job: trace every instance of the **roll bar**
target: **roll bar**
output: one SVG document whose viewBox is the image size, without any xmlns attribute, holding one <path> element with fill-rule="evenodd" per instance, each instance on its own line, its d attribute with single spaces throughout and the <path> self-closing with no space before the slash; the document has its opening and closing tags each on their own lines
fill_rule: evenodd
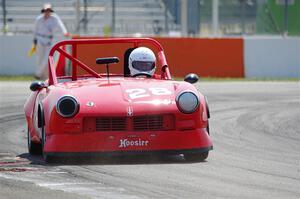
<svg viewBox="0 0 300 199">
<path fill-rule="evenodd" d="M 78 45 L 89 44 L 102 44 L 125 43 L 132 43 L 134 48 L 138 47 L 141 43 L 153 45 L 158 51 L 157 56 L 158 54 L 158 62 L 161 67 L 161 79 L 171 79 L 171 76 L 168 67 L 165 55 L 162 47 L 159 42 L 151 38 L 102 38 L 100 39 L 77 39 L 67 40 L 61 41 L 54 45 L 50 51 L 48 60 L 49 78 L 49 85 L 57 84 L 57 78 L 55 70 L 55 65 L 53 57 L 54 53 L 57 52 L 64 56 L 73 62 L 72 67 L 73 65 L 72 72 L 72 80 L 77 80 L 77 66 L 78 66 L 95 77 L 100 78 L 102 76 L 82 62 L 76 58 L 76 50 Z M 72 45 L 72 56 L 61 47 L 67 46 Z"/>
</svg>

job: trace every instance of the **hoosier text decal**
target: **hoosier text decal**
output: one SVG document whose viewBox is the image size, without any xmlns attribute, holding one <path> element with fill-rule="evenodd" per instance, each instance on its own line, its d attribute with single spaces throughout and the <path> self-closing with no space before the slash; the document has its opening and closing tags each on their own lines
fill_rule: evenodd
<svg viewBox="0 0 300 199">
<path fill-rule="evenodd" d="M 148 140 L 140 140 L 142 139 L 135 140 L 121 139 L 120 142 L 119 148 L 125 148 L 129 146 L 148 146 L 149 142 Z"/>
</svg>

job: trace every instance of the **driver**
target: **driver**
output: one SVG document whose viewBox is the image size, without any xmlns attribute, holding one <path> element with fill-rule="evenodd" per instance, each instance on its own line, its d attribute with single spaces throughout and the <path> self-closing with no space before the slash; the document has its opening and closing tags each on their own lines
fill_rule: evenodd
<svg viewBox="0 0 300 199">
<path fill-rule="evenodd" d="M 156 67 L 156 59 L 155 55 L 151 49 L 144 47 L 138 47 L 131 52 L 129 56 L 129 67 L 131 76 L 142 75 L 149 77 L 152 77 L 155 71 Z"/>
</svg>

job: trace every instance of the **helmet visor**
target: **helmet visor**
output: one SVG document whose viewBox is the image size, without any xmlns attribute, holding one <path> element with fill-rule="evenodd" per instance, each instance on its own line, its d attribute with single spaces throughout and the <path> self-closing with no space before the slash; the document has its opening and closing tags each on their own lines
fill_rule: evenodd
<svg viewBox="0 0 300 199">
<path fill-rule="evenodd" d="M 151 71 L 155 66 L 155 62 L 147 61 L 133 61 L 132 64 L 133 68 L 139 71 L 144 71 L 142 72 Z"/>
</svg>

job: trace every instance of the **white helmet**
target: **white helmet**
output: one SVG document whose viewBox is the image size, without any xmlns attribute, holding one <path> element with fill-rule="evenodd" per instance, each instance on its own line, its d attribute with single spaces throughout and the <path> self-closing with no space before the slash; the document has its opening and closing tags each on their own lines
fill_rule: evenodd
<svg viewBox="0 0 300 199">
<path fill-rule="evenodd" d="M 155 55 L 151 49 L 144 47 L 140 47 L 135 49 L 130 53 L 129 58 L 129 67 L 131 76 L 133 76 L 137 74 L 143 74 L 152 76 L 154 74 L 156 66 L 156 59 Z"/>
</svg>

